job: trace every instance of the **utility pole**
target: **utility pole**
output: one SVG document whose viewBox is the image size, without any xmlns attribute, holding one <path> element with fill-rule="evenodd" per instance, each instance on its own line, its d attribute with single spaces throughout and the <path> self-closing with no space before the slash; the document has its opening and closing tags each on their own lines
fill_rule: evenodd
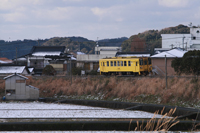
<svg viewBox="0 0 200 133">
<path fill-rule="evenodd" d="M 185 36 L 183 36 L 182 41 L 183 49 L 184 51 L 184 42 Z"/>
<path fill-rule="evenodd" d="M 72 84 L 72 62 L 70 57 L 70 74 L 71 86 Z"/>
<path fill-rule="evenodd" d="M 166 90 L 168 88 L 167 85 L 167 59 L 165 54 L 165 74 L 166 86 Z"/>
</svg>

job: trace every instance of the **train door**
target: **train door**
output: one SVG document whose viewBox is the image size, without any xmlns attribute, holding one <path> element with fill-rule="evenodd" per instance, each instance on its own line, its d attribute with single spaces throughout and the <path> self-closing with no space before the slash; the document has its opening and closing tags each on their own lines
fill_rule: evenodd
<svg viewBox="0 0 200 133">
<path fill-rule="evenodd" d="M 136 60 L 135 65 L 135 72 L 139 72 L 139 62 L 140 61 Z"/>
</svg>

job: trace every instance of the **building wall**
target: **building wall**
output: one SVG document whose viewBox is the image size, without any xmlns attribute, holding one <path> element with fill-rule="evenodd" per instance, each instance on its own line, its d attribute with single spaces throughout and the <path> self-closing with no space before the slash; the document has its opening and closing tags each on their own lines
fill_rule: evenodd
<svg viewBox="0 0 200 133">
<path fill-rule="evenodd" d="M 24 99 L 25 97 L 25 91 L 26 81 L 25 79 L 18 76 L 13 76 L 10 78 L 6 79 L 5 84 L 5 91 L 12 90 L 16 91 L 15 92 L 15 94 L 11 94 L 10 96 L 6 95 L 6 98 L 9 99 Z"/>
<path fill-rule="evenodd" d="M 185 37 L 184 40 L 184 48 L 186 48 L 186 44 L 187 42 L 187 47 L 190 47 L 191 41 L 191 34 L 161 34 L 162 38 L 162 48 L 170 48 L 170 50 L 173 46 L 173 48 L 178 47 L 183 48 L 183 37 Z"/>
<path fill-rule="evenodd" d="M 26 79 L 23 78 L 18 76 L 13 76 L 11 77 L 6 79 L 5 83 L 5 87 L 6 99 L 10 100 L 14 100 L 16 99 L 21 100 L 25 99 L 23 100 L 30 99 L 38 99 L 39 97 L 39 90 L 35 88 L 27 86 L 26 85 Z M 10 95 L 8 95 L 7 91 L 11 92 L 15 91 L 15 93 L 13 93 Z"/>
<path fill-rule="evenodd" d="M 153 69 L 156 69 L 159 74 L 163 76 L 165 75 L 165 58 L 152 58 L 152 65 Z M 171 61 L 175 58 L 167 58 L 167 75 L 169 76 L 176 75 L 176 73 L 172 67 L 171 66 Z"/>
</svg>

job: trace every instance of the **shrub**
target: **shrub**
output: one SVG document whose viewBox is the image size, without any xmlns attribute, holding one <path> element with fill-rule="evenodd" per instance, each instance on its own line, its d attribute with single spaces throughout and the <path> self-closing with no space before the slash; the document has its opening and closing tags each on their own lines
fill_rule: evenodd
<svg viewBox="0 0 200 133">
<path fill-rule="evenodd" d="M 45 75 L 54 75 L 52 76 L 56 75 L 56 70 L 52 67 L 54 66 L 48 65 L 43 69 L 42 74 Z"/>
<path fill-rule="evenodd" d="M 75 67 L 73 68 L 72 69 L 72 74 L 75 75 L 81 75 L 81 70 L 83 70 L 83 68 L 79 67 Z"/>
</svg>

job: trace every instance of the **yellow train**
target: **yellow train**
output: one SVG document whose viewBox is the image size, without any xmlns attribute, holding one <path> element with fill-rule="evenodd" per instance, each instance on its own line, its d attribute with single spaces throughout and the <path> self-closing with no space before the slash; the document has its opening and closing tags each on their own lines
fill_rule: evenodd
<svg viewBox="0 0 200 133">
<path fill-rule="evenodd" d="M 153 71 L 152 70 L 151 58 L 147 57 L 111 57 L 113 58 L 108 58 L 100 59 L 99 62 L 100 72 L 100 76 L 101 74 L 108 75 L 113 75 L 111 74 L 117 75 L 121 74 L 122 75 L 146 75 Z"/>
</svg>

